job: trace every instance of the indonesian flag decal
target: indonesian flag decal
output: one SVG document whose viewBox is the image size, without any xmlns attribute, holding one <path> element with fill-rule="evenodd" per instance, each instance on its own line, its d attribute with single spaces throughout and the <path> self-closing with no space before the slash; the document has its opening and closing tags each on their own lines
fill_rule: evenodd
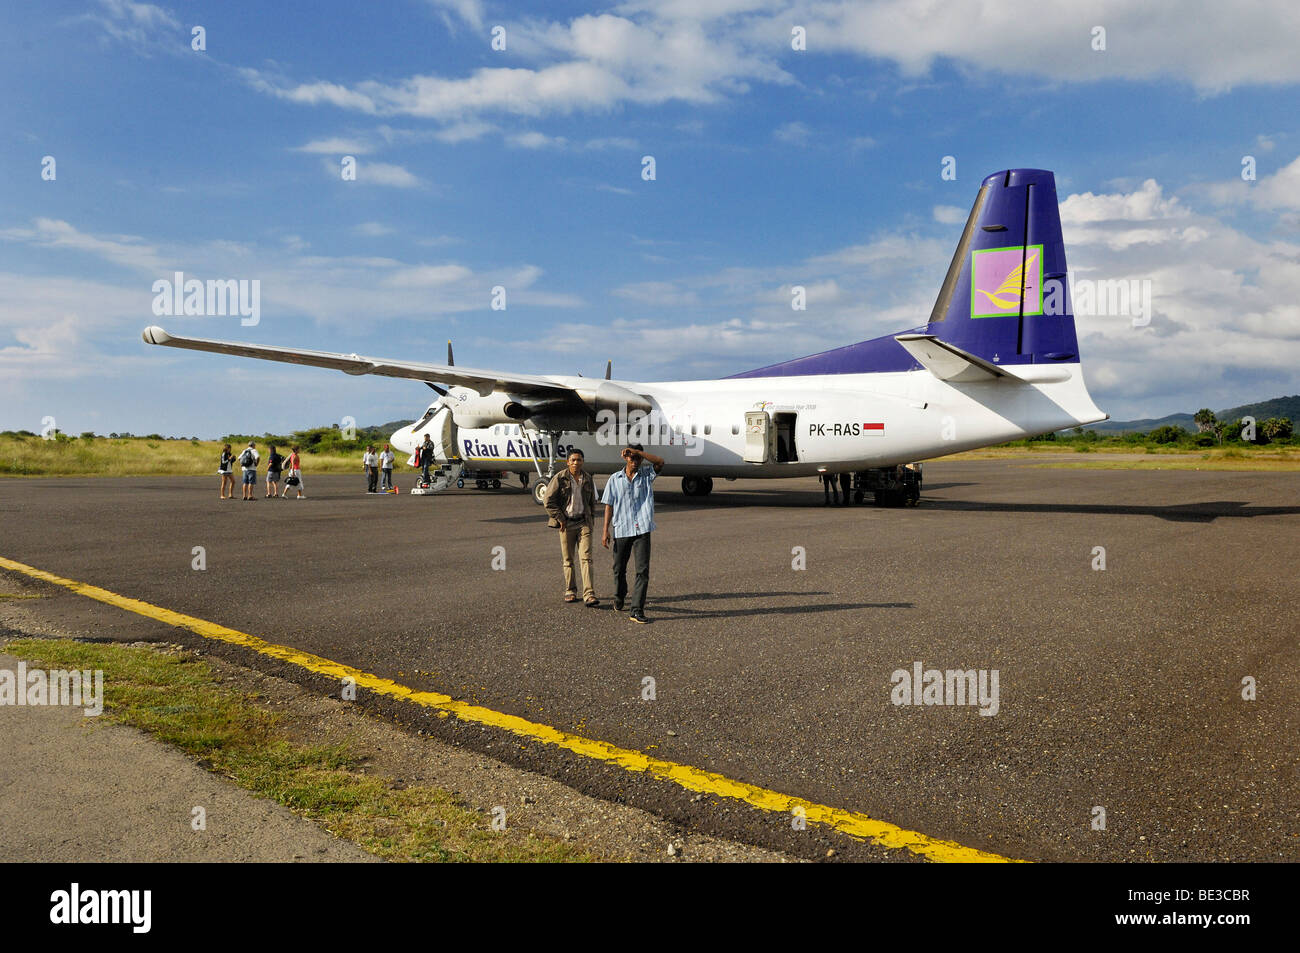
<svg viewBox="0 0 1300 953">
<path fill-rule="evenodd" d="M 884 436 L 884 422 L 864 422 L 862 425 L 863 434 L 866 436 Z"/>
</svg>

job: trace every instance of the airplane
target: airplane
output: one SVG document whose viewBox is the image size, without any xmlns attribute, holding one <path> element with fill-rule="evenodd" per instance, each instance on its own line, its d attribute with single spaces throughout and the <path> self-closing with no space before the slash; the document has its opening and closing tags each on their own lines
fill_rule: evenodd
<svg viewBox="0 0 1300 953">
<path fill-rule="evenodd" d="M 584 452 L 588 472 L 608 475 L 623 467 L 622 448 L 637 442 L 665 459 L 664 473 L 681 476 L 684 496 L 707 497 L 716 478 L 785 478 L 830 473 L 891 474 L 901 465 L 1105 420 L 1085 386 L 1071 305 L 1054 174 L 1044 170 L 1011 168 L 983 179 L 927 323 L 911 329 L 713 380 L 646 382 L 610 379 L 562 375 L 533 375 L 456 366 L 448 344 L 448 362 L 437 364 L 177 336 L 153 325 L 142 332 L 146 343 L 421 381 L 439 393 L 422 417 L 392 434 L 392 446 L 407 454 L 429 433 L 438 463 L 479 470 L 537 474 L 533 497 L 543 503 L 547 479 L 573 448 Z"/>
</svg>

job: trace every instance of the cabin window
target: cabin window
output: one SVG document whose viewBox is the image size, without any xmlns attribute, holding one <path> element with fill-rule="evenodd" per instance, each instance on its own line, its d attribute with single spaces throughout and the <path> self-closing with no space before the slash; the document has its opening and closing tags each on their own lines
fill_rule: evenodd
<svg viewBox="0 0 1300 953">
<path fill-rule="evenodd" d="M 711 424 L 705 424 L 704 427 L 704 435 L 711 435 Z"/>
<path fill-rule="evenodd" d="M 697 426 L 692 423 L 690 430 L 691 436 L 697 436 Z"/>
<path fill-rule="evenodd" d="M 732 424 L 731 431 L 732 435 L 739 435 L 740 432 L 740 428 L 738 424 Z"/>
</svg>

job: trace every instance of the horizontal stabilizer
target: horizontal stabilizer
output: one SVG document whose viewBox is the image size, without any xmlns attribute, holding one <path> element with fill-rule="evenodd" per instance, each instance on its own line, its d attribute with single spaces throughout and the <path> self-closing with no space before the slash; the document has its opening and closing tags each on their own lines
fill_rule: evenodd
<svg viewBox="0 0 1300 953">
<path fill-rule="evenodd" d="M 1019 381 L 1018 377 L 1011 376 L 1001 368 L 953 345 L 944 342 L 934 335 L 916 333 L 895 336 L 895 340 L 938 379 L 949 382 L 966 383 L 1003 379 L 1013 381 Z"/>
</svg>

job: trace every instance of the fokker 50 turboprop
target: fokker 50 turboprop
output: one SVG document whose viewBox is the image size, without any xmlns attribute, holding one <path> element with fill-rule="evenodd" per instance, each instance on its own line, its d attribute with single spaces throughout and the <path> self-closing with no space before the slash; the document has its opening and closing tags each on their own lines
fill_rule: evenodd
<svg viewBox="0 0 1300 953">
<path fill-rule="evenodd" d="M 439 462 L 475 469 L 549 475 L 556 461 L 578 447 L 592 473 L 612 473 L 621 467 L 620 450 L 627 442 L 639 442 L 666 459 L 666 473 L 680 475 L 686 496 L 708 495 L 714 478 L 782 478 L 821 473 L 866 472 L 1104 420 L 1085 387 L 1067 284 L 1067 270 L 1054 177 L 1048 170 L 1016 169 L 991 174 L 981 185 L 927 325 L 720 379 L 648 383 L 558 375 L 528 375 L 456 366 L 435 364 L 175 336 L 156 326 L 142 332 L 147 343 L 422 381 L 441 394 L 421 418 L 391 435 L 393 446 L 408 454 L 429 433 Z M 545 482 L 539 479 L 534 496 L 542 502 Z"/>
</svg>

